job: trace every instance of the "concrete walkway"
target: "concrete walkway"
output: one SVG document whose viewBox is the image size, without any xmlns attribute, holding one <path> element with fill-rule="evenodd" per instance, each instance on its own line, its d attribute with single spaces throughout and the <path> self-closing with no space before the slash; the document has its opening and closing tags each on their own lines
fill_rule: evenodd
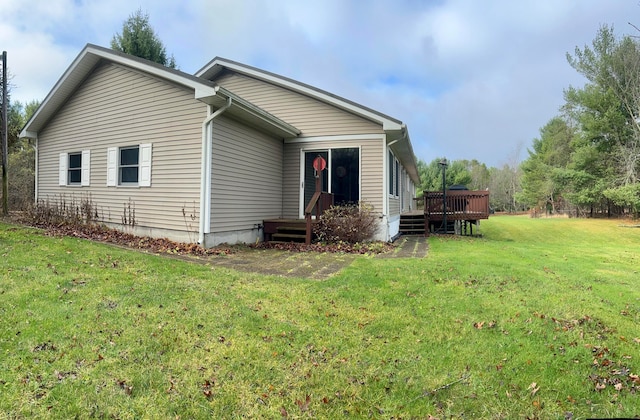
<svg viewBox="0 0 640 420">
<path fill-rule="evenodd" d="M 423 258 L 427 256 L 428 248 L 427 238 L 420 235 L 413 236 L 403 236 L 397 240 L 395 249 L 391 252 L 377 255 L 377 258 Z"/>
</svg>

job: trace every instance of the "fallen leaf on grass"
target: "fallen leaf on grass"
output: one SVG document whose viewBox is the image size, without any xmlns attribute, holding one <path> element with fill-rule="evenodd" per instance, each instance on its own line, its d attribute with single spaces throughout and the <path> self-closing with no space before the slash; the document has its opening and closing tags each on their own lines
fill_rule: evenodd
<svg viewBox="0 0 640 420">
<path fill-rule="evenodd" d="M 482 329 L 484 325 L 485 322 L 483 321 L 481 322 L 477 322 L 472 325 L 477 329 Z"/>
<path fill-rule="evenodd" d="M 132 393 L 132 386 L 127 384 L 125 380 L 121 380 L 117 381 L 117 383 L 120 388 L 124 390 L 124 391 L 127 395 L 131 395 Z"/>
<path fill-rule="evenodd" d="M 203 394 L 207 399 L 211 399 L 213 397 L 212 388 L 215 384 L 215 380 L 211 379 L 213 380 L 205 380 L 204 384 L 202 386 L 202 390 Z"/>
<path fill-rule="evenodd" d="M 534 382 L 527 388 L 531 390 L 531 396 L 533 397 L 538 392 L 540 388 L 537 384 L 538 383 Z"/>
<path fill-rule="evenodd" d="M 304 402 L 300 400 L 296 400 L 295 404 L 296 403 L 302 412 L 303 412 L 307 411 L 310 403 L 310 395 L 306 395 L 306 398 Z"/>
<path fill-rule="evenodd" d="M 606 384 L 602 383 L 596 383 L 595 388 L 595 390 L 599 392 L 600 391 L 604 390 L 606 388 Z"/>
</svg>

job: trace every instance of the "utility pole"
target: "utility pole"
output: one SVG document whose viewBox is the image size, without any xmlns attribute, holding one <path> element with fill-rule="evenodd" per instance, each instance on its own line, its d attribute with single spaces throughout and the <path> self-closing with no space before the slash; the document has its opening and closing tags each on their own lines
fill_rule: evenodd
<svg viewBox="0 0 640 420">
<path fill-rule="evenodd" d="M 7 109 L 8 97 L 7 90 L 8 92 L 7 83 L 7 52 L 3 50 L 2 57 L 2 209 L 4 217 L 8 215 L 8 181 L 7 172 L 8 150 L 8 118 Z"/>
</svg>

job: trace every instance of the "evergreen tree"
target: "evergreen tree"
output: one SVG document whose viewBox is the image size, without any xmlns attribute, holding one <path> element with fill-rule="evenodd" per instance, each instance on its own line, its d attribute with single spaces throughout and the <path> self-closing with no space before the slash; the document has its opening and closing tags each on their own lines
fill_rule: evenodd
<svg viewBox="0 0 640 420">
<path fill-rule="evenodd" d="M 155 62 L 171 68 L 177 68 L 175 60 L 173 56 L 167 57 L 166 48 L 156 34 L 149 22 L 149 15 L 139 9 L 123 23 L 122 33 L 114 35 L 111 42 L 111 49 L 129 54 Z"/>
</svg>

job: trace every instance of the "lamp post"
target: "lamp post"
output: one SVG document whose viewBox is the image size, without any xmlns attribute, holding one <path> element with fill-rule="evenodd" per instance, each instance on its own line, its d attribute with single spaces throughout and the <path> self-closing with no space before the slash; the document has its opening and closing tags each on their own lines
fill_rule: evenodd
<svg viewBox="0 0 640 420">
<path fill-rule="evenodd" d="M 444 158 L 438 163 L 442 168 L 442 180 L 443 202 L 443 219 L 444 233 L 446 234 L 448 229 L 447 224 L 447 218 L 446 195 L 446 186 L 445 182 L 446 174 L 446 169 L 448 165 L 446 158 Z"/>
</svg>

